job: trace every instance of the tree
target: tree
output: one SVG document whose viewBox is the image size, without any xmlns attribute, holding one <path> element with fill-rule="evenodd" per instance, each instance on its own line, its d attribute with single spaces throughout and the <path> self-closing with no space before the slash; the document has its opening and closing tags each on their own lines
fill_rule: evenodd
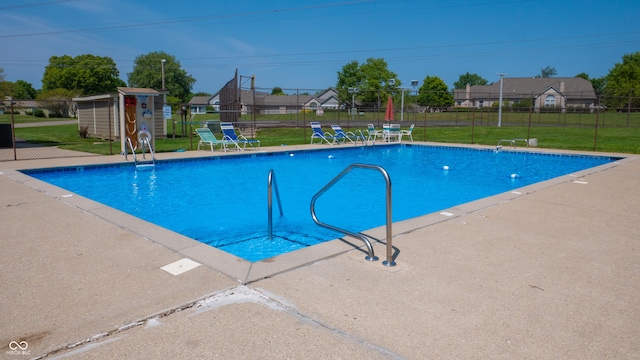
<svg viewBox="0 0 640 360">
<path fill-rule="evenodd" d="M 589 75 L 586 73 L 583 72 L 578 74 L 574 77 L 578 78 L 582 78 L 586 80 L 589 80 Z"/>
<path fill-rule="evenodd" d="M 286 95 L 283 91 L 282 88 L 278 87 L 274 87 L 272 90 L 271 95 L 283 96 Z"/>
<path fill-rule="evenodd" d="M 385 99 L 396 87 L 398 88 L 402 86 L 402 82 L 397 78 L 397 74 L 389 70 L 386 61 L 382 58 L 368 58 L 366 62 L 360 66 L 360 71 L 363 75 L 364 80 L 360 87 L 362 94 L 361 100 L 366 103 L 376 103 L 380 106 L 380 99 Z M 392 79 L 394 80 L 394 85 L 389 81 Z"/>
<path fill-rule="evenodd" d="M 636 52 L 631 54 L 625 54 L 622 58 L 622 62 L 614 65 L 605 78 L 606 85 L 604 91 L 607 96 L 606 104 L 610 107 L 618 108 L 635 107 L 640 107 L 640 52 Z"/>
<path fill-rule="evenodd" d="M 162 64 L 164 59 L 164 65 L 165 85 L 171 96 L 177 97 L 180 101 L 185 102 L 189 99 L 192 87 L 196 80 L 192 76 L 188 75 L 186 71 L 182 69 L 180 64 L 175 57 L 164 52 L 152 52 L 145 55 L 137 56 L 134 61 L 133 71 L 127 74 L 129 87 L 137 87 L 158 89 L 162 89 Z"/>
<path fill-rule="evenodd" d="M 441 108 L 448 107 L 454 104 L 454 99 L 445 82 L 437 76 L 426 76 L 421 87 L 419 89 L 419 93 L 417 103 L 422 106 Z"/>
<path fill-rule="evenodd" d="M 344 100 L 349 98 L 349 103 L 351 100 L 351 95 L 349 92 L 349 88 L 357 88 L 363 81 L 363 75 L 360 71 L 360 66 L 358 61 L 351 61 L 342 67 L 341 71 L 337 73 L 338 77 L 336 85 L 336 89 L 338 93 L 339 98 Z"/>
<path fill-rule="evenodd" d="M 73 57 L 67 55 L 61 56 L 53 56 L 49 59 L 49 63 L 45 68 L 42 83 L 42 90 L 66 89 L 71 91 L 78 92 L 82 95 L 96 95 L 111 92 L 115 92 L 118 86 L 124 86 L 125 84 L 119 77 L 119 72 L 114 61 L 109 57 L 102 57 L 89 54 L 85 54 Z"/>
<path fill-rule="evenodd" d="M 598 78 L 590 78 L 589 80 L 592 84 L 592 86 L 596 94 L 601 94 L 603 93 L 606 86 L 606 77 L 602 77 Z"/>
<path fill-rule="evenodd" d="M 472 86 L 477 85 L 487 85 L 488 81 L 480 76 L 476 74 L 471 74 L 467 71 L 465 74 L 461 74 L 458 81 L 454 82 L 454 89 L 465 89 L 467 84 Z"/>
<path fill-rule="evenodd" d="M 574 77 L 581 78 L 582 78 L 591 82 L 593 88 L 596 93 L 597 94 L 601 94 L 604 89 L 604 86 L 606 82 L 604 77 L 598 78 L 589 78 L 589 74 L 583 72 L 578 74 Z"/>
<path fill-rule="evenodd" d="M 11 85 L 11 90 L 12 96 L 16 99 L 28 100 L 29 99 L 36 99 L 37 90 L 33 88 L 32 84 L 27 82 L 23 80 L 18 80 Z"/>
<path fill-rule="evenodd" d="M 355 97 L 362 102 L 370 105 L 375 104 L 380 105 L 380 99 L 384 99 L 396 89 L 401 86 L 401 82 L 397 79 L 397 74 L 389 70 L 386 61 L 382 58 L 368 58 L 365 63 L 361 64 L 355 61 L 346 64 L 338 74 L 338 80 L 336 86 L 340 99 L 351 101 L 352 96 L 349 92 L 349 88 L 357 88 L 358 90 Z M 395 85 L 390 84 L 389 79 L 395 79 Z"/>
<path fill-rule="evenodd" d="M 557 72 L 555 68 L 550 66 L 546 66 L 548 67 L 541 69 L 541 73 L 538 75 L 535 76 L 538 78 L 549 78 L 554 76 L 557 75 Z"/>
<path fill-rule="evenodd" d="M 4 69 L 2 68 L 0 68 L 0 95 L 4 100 L 4 96 L 9 94 L 10 88 L 9 90 L 9 85 L 6 81 L 5 83 L 5 78 Z"/>
<path fill-rule="evenodd" d="M 50 112 L 48 117 L 64 117 L 68 116 L 68 112 L 70 109 L 70 105 L 73 97 L 76 97 L 81 94 L 76 91 L 59 88 L 58 89 L 44 90 L 37 96 L 37 100 L 42 100 L 42 106 Z"/>
</svg>

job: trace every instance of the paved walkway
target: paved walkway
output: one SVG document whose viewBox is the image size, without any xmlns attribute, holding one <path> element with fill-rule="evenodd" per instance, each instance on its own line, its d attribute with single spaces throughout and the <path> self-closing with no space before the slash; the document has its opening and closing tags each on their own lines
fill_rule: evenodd
<svg viewBox="0 0 640 360">
<path fill-rule="evenodd" d="M 154 359 L 186 358 L 395 359 L 603 359 L 640 358 L 640 185 L 640 157 L 632 156 L 612 164 L 520 189 L 521 194 L 508 193 L 446 210 L 454 216 L 433 214 L 394 225 L 394 244 L 400 251 L 395 268 L 365 261 L 361 251 L 352 250 L 263 278 L 242 281 L 206 264 L 175 276 L 160 268 L 185 258 L 182 253 L 153 241 L 154 235 L 130 231 L 126 214 L 117 222 L 67 200 L 65 193 L 20 175 L 14 169 L 122 161 L 120 156 L 0 162 L 0 210 L 2 254 L 0 264 L 0 357 L 11 359 L 34 358 L 112 359 L 117 358 Z M 180 154 L 158 154 L 162 159 L 174 156 L 204 156 L 205 152 L 188 152 Z M 384 246 L 375 245 L 376 253 L 385 254 Z"/>
</svg>

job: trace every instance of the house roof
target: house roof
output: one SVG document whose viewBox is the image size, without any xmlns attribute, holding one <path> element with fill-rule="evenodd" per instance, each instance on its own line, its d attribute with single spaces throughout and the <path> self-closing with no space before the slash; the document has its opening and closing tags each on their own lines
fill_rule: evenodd
<svg viewBox="0 0 640 360">
<path fill-rule="evenodd" d="M 316 96 L 322 103 L 326 102 L 326 99 L 333 98 L 331 97 L 337 98 L 337 91 L 332 87 L 329 88 L 323 91 Z"/>
<path fill-rule="evenodd" d="M 286 96 L 278 95 L 268 95 L 264 97 L 265 104 L 273 106 L 284 105 L 290 105 L 303 104 L 315 97 L 308 95 L 284 95 Z"/>
<path fill-rule="evenodd" d="M 117 87 L 118 92 L 124 95 L 147 95 L 156 96 L 161 94 L 162 93 L 158 91 L 150 88 L 143 88 L 123 87 Z"/>
<path fill-rule="evenodd" d="M 114 93 L 110 93 L 108 94 L 96 95 L 92 96 L 82 97 L 76 97 L 72 98 L 72 101 L 80 102 L 89 101 L 101 100 L 110 99 L 117 99 L 118 95 L 118 94 Z"/>
<path fill-rule="evenodd" d="M 205 96 L 196 96 L 192 97 L 190 101 L 187 103 L 190 105 L 209 105 L 209 101 L 215 96 L 209 95 Z"/>
<path fill-rule="evenodd" d="M 522 98 L 525 96 L 538 96 L 544 93 L 551 88 L 564 96 L 568 99 L 595 99 L 596 96 L 590 81 L 578 77 L 564 78 L 531 78 L 504 78 L 503 89 L 503 98 Z M 499 97 L 500 89 L 500 81 L 491 85 L 481 86 L 470 86 L 469 99 L 494 99 Z M 466 99 L 466 89 L 455 89 L 454 94 L 455 99 Z"/>
</svg>

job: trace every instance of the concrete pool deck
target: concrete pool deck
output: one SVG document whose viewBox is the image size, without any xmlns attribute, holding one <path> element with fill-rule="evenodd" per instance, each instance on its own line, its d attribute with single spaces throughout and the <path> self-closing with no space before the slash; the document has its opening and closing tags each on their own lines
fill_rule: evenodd
<svg viewBox="0 0 640 360">
<path fill-rule="evenodd" d="M 394 268 L 381 265 L 386 249 L 381 243 L 374 246 L 380 261 L 367 263 L 362 252 L 341 241 L 333 241 L 320 250 L 320 261 L 315 249 L 280 257 L 252 265 L 196 246 L 187 239 L 18 173 L 16 169 L 122 162 L 122 156 L 34 160 L 0 163 L 0 216 L 2 227 L 0 341 L 2 358 L 287 358 L 298 359 L 447 358 L 624 359 L 640 357 L 640 215 L 640 156 L 603 153 L 607 156 L 625 156 L 622 160 L 449 209 L 393 225 L 393 244 L 399 251 Z M 203 264 L 176 276 L 160 269 L 186 257 Z M 158 158 L 210 156 L 211 152 L 159 153 Z M 310 146 L 292 146 L 262 150 L 306 149 Z M 383 227 L 369 232 L 382 240 Z"/>
</svg>

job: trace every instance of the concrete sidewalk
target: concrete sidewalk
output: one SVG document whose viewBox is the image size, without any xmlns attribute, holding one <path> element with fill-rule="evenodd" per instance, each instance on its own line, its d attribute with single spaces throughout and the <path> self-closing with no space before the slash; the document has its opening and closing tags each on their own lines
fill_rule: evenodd
<svg viewBox="0 0 640 360">
<path fill-rule="evenodd" d="M 377 358 L 546 359 L 627 359 L 640 357 L 640 232 L 640 157 L 632 156 L 612 164 L 520 189 L 521 194 L 509 193 L 448 209 L 449 218 L 436 213 L 394 225 L 394 244 L 400 251 L 395 268 L 365 261 L 363 252 L 354 249 L 262 278 L 244 282 L 207 264 L 175 276 L 159 268 L 185 258 L 184 254 L 157 243 L 151 234 L 135 233 L 116 218 L 104 218 L 62 197 L 66 195 L 39 188 L 13 172 L 17 167 L 53 167 L 52 160 L 0 163 L 0 213 L 3 251 L 0 266 L 0 358 L 141 358 L 212 358 L 373 359 Z M 96 158 L 53 160 L 59 165 L 97 163 Z M 200 156 L 204 153 L 189 152 L 162 156 Z M 122 162 L 122 157 L 103 157 L 102 162 Z M 377 243 L 375 252 L 383 257 L 385 246 Z"/>
</svg>

